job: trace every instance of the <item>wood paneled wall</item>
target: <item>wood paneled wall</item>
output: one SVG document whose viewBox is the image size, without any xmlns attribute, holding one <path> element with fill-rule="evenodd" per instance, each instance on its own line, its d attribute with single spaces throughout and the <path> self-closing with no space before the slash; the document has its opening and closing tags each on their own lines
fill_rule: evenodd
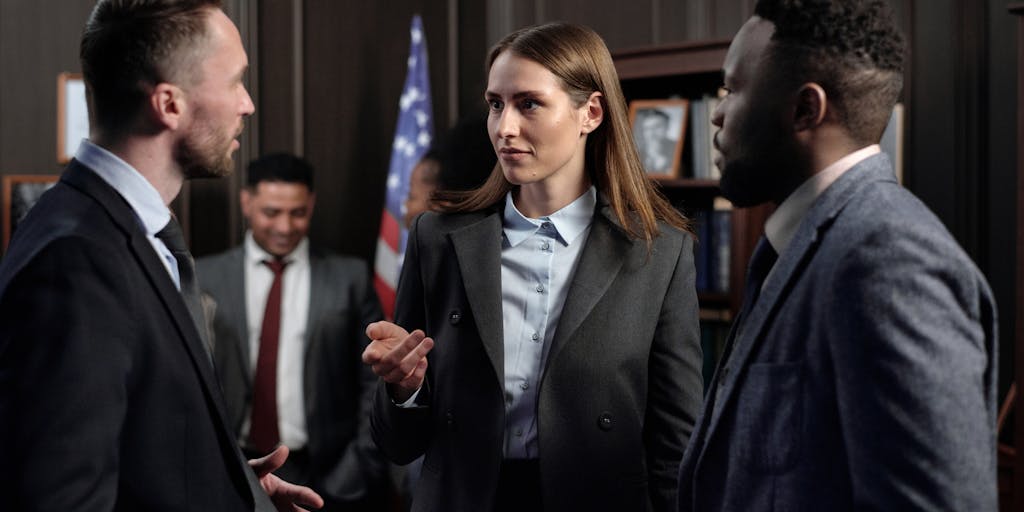
<svg viewBox="0 0 1024 512">
<path fill-rule="evenodd" d="M 198 182 L 188 186 L 180 207 L 189 219 L 193 251 L 200 256 L 237 244 L 243 229 L 236 194 L 244 178 L 243 163 L 265 152 L 287 150 L 303 154 L 316 168 L 318 203 L 311 234 L 314 241 L 332 249 L 372 259 L 408 47 L 408 24 L 414 12 L 423 15 L 429 51 L 436 133 L 440 133 L 460 115 L 483 106 L 483 60 L 489 46 L 513 29 L 545 21 L 562 20 L 590 25 L 603 35 L 612 50 L 668 43 L 731 37 L 752 11 L 754 0 L 392 0 L 384 3 L 355 0 L 225 0 L 225 9 L 239 26 L 252 63 L 247 81 L 258 111 L 249 121 L 238 156 L 239 172 L 229 179 Z M 1014 222 L 1015 88 L 1013 22 L 1002 1 L 934 0 L 891 0 L 912 47 L 905 96 L 908 107 L 905 183 L 936 212 L 989 276 L 1003 312 L 1005 340 L 1009 340 L 1013 295 L 1013 244 L 1018 228 Z M 56 76 L 60 71 L 78 71 L 78 40 L 94 0 L 3 0 L 0 4 L 0 174 L 60 172 L 55 156 Z M 1012 357 L 1012 343 L 1004 342 L 1003 354 Z M 1013 370 L 1005 364 L 1001 375 L 1008 377 Z"/>
</svg>

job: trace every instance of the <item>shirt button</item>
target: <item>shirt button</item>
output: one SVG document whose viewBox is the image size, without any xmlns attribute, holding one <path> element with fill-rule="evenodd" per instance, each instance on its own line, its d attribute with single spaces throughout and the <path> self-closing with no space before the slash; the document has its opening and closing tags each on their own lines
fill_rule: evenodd
<svg viewBox="0 0 1024 512">
<path fill-rule="evenodd" d="M 523 430 L 520 428 L 516 428 L 514 432 L 514 435 L 517 437 L 522 437 L 523 433 Z"/>
<path fill-rule="evenodd" d="M 548 251 L 550 248 L 550 244 L 546 241 L 545 241 L 541 243 L 541 249 L 544 251 Z"/>
<path fill-rule="evenodd" d="M 523 390 L 527 390 L 529 387 L 529 386 L 528 382 L 525 382 L 525 381 L 520 384 L 520 388 Z"/>
<path fill-rule="evenodd" d="M 544 221 L 546 222 L 542 222 L 541 226 L 542 228 L 547 229 L 551 227 L 551 224 L 552 223 Z"/>
<path fill-rule="evenodd" d="M 538 284 L 535 289 L 538 293 L 543 293 L 544 289 L 544 287 L 542 284 Z"/>
<path fill-rule="evenodd" d="M 535 342 L 538 341 L 539 341 L 540 337 L 538 333 L 534 332 L 531 337 L 531 340 Z"/>
</svg>

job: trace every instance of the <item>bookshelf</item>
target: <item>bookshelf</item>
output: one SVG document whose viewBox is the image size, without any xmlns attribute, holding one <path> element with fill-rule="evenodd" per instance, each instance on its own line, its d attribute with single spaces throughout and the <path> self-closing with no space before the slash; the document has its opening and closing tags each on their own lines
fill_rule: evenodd
<svg viewBox="0 0 1024 512">
<path fill-rule="evenodd" d="M 691 100 L 691 106 L 702 97 L 715 94 L 722 83 L 722 67 L 730 40 L 714 40 L 648 47 L 613 52 L 613 58 L 627 101 L 642 99 L 662 99 L 678 97 Z M 712 290 L 698 288 L 702 337 L 706 336 L 708 326 L 714 331 L 711 335 L 723 341 L 729 325 L 740 308 L 747 263 L 763 230 L 764 222 L 770 212 L 770 206 L 744 209 L 733 208 L 729 211 L 728 262 L 717 262 L 727 264 L 728 286 Z M 697 211 L 712 212 L 722 201 L 717 179 L 695 179 L 690 177 L 655 180 L 660 189 L 671 202 L 692 217 Z M 684 146 L 683 162 L 687 161 L 687 153 L 693 150 L 693 142 L 687 140 Z M 706 360 L 705 365 L 706 374 L 710 375 L 715 360 Z M 698 255 L 698 285 L 701 281 L 700 255 Z M 694 130 L 686 129 L 685 137 L 690 140 Z M 709 346 L 705 343 L 705 353 L 709 352 Z"/>
</svg>

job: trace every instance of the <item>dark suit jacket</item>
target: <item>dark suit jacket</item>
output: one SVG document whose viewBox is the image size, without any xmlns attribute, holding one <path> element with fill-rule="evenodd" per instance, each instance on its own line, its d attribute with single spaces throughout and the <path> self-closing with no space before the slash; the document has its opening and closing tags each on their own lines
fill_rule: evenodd
<svg viewBox="0 0 1024 512">
<path fill-rule="evenodd" d="M 183 299 L 127 203 L 95 173 L 73 160 L 57 185 L 45 194 L 21 224 L 0 266 L 0 437 L 4 444 L 0 476 L 0 508 L 15 510 L 62 510 L 253 511 L 255 489 L 257 509 L 273 509 L 241 455 L 226 424 L 222 402 L 210 362 Z"/>
<path fill-rule="evenodd" d="M 543 499 L 547 510 L 665 511 L 675 507 L 675 474 L 701 401 L 701 357 L 691 236 L 664 225 L 650 252 L 643 241 L 631 241 L 613 219 L 610 208 L 599 203 L 554 336 L 539 389 L 538 420 Z M 453 215 L 423 214 L 412 227 L 398 292 L 397 323 L 410 329 L 421 328 L 437 342 L 430 355 L 425 387 L 417 401 L 423 406 L 404 410 L 393 405 L 383 385 L 379 385 L 372 420 L 374 439 L 395 462 L 404 463 L 426 453 L 413 501 L 413 511 L 481 511 L 492 509 L 502 458 L 505 417 L 500 253 L 503 241 L 501 211 Z"/>
<path fill-rule="evenodd" d="M 381 489 L 388 465 L 374 444 L 369 433 L 369 412 L 375 381 L 372 371 L 361 362 L 361 354 L 367 343 L 365 328 L 370 323 L 382 319 L 381 309 L 370 280 L 367 265 L 356 259 L 329 254 L 310 248 L 311 292 L 305 342 L 305 372 L 303 379 L 309 454 L 313 480 L 305 483 L 339 500 L 352 501 L 364 498 L 372 491 Z M 197 267 L 201 288 L 218 303 L 213 320 L 214 355 L 226 400 L 229 422 L 237 439 L 251 404 L 253 372 L 251 368 L 244 280 L 244 248 L 240 246 L 226 252 L 198 260 Z"/>
<path fill-rule="evenodd" d="M 996 510 L 995 452 L 996 340 L 995 305 L 984 278 L 934 215 L 894 180 L 888 158 L 877 154 L 843 174 L 812 206 L 789 247 L 781 254 L 727 361 L 718 369 L 710 395 L 716 394 L 714 411 L 706 406 L 681 466 L 679 502 L 681 511 Z"/>
</svg>

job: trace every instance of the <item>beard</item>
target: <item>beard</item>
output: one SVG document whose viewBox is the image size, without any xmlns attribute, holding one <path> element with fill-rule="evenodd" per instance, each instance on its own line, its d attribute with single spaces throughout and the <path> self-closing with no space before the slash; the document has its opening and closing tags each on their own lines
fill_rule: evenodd
<svg viewBox="0 0 1024 512">
<path fill-rule="evenodd" d="M 230 152 L 234 136 L 220 132 L 209 123 L 197 121 L 193 129 L 189 131 L 188 135 L 179 140 L 175 147 L 175 160 L 181 168 L 185 179 L 208 178 L 217 178 L 230 175 L 234 168 L 234 162 Z"/>
<path fill-rule="evenodd" d="M 722 195 L 736 206 L 742 208 L 754 206 L 769 202 L 780 203 L 806 178 L 805 159 L 794 141 L 776 139 L 769 143 L 759 144 L 757 151 L 745 151 L 730 158 L 723 154 L 720 184 Z"/>
</svg>

